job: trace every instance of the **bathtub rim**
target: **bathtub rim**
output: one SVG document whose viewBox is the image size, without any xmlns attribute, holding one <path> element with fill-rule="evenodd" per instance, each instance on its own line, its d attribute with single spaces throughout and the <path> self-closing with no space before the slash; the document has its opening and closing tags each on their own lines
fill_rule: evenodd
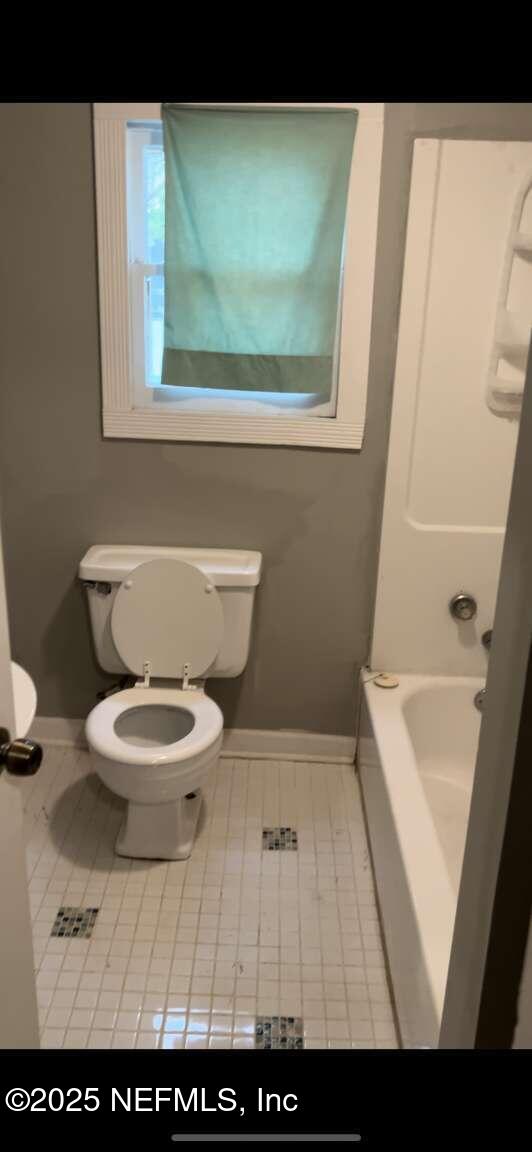
<svg viewBox="0 0 532 1152">
<path fill-rule="evenodd" d="M 473 697 L 476 690 L 486 682 L 480 676 L 446 676 L 396 672 L 399 683 L 396 688 L 379 688 L 373 681 L 378 672 L 366 667 L 361 670 L 360 678 L 372 728 L 372 739 L 361 736 L 358 743 L 359 770 L 363 761 L 366 769 L 381 772 L 388 799 L 396 837 L 400 847 L 402 869 L 414 918 L 430 998 L 436 1019 L 441 1023 L 458 895 L 453 888 L 434 819 L 424 790 L 403 707 L 409 698 L 424 690 L 453 687 L 466 687 Z M 361 786 L 364 792 L 364 772 L 359 771 Z M 393 983 L 394 970 L 393 957 L 389 955 Z M 382 926 L 386 940 L 386 922 Z M 422 858 L 423 868 L 418 867 Z"/>
</svg>

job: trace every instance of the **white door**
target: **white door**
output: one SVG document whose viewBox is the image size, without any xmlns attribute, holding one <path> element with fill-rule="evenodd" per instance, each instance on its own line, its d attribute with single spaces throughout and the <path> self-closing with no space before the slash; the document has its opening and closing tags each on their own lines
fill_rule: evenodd
<svg viewBox="0 0 532 1152">
<path fill-rule="evenodd" d="M 39 1048 L 39 1033 L 28 890 L 23 839 L 21 798 L 7 771 L 2 768 L 0 776 L 0 1048 Z M 2 546 L 0 529 L 0 728 L 7 730 L 12 738 L 16 734 Z"/>
</svg>

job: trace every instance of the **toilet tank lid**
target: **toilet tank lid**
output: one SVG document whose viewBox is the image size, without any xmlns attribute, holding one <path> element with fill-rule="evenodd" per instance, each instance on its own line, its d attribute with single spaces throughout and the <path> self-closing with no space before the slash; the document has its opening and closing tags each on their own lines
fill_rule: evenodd
<svg viewBox="0 0 532 1152">
<path fill-rule="evenodd" d="M 78 573 L 81 580 L 121 583 L 132 570 L 149 560 L 171 558 L 190 563 L 209 576 L 216 587 L 247 587 L 259 585 L 263 557 L 260 552 L 253 551 L 197 548 L 130 545 L 106 545 L 91 545 L 80 563 Z"/>
</svg>

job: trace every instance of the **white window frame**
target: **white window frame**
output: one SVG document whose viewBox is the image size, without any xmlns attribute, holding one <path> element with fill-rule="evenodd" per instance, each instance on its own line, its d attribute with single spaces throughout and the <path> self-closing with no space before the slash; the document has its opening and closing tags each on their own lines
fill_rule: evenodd
<svg viewBox="0 0 532 1152">
<path fill-rule="evenodd" d="M 264 404 L 265 414 L 227 409 L 215 413 L 199 400 L 193 410 L 173 402 L 154 404 L 148 391 L 148 402 L 140 404 L 131 369 L 134 345 L 130 319 L 127 222 L 126 145 L 127 123 L 133 121 L 161 121 L 161 104 L 147 103 L 96 103 L 93 108 L 95 156 L 103 417 L 103 437 L 153 440 L 312 446 L 343 449 L 360 449 L 363 441 L 369 361 L 384 112 L 384 103 L 316 104 L 312 107 L 356 108 L 358 116 L 348 198 L 337 398 L 335 415 L 323 416 L 268 411 Z M 291 103 L 283 107 L 304 108 L 310 105 Z M 220 103 L 219 107 L 236 106 Z"/>
</svg>

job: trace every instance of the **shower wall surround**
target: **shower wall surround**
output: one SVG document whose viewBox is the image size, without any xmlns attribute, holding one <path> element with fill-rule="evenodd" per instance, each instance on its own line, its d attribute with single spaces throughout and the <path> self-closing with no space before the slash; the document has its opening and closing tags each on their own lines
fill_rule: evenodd
<svg viewBox="0 0 532 1152">
<path fill-rule="evenodd" d="M 532 144 L 512 142 L 444 141 L 424 139 L 415 143 L 392 419 L 371 665 L 388 670 L 483 676 L 487 660 L 481 634 L 492 626 L 519 421 L 492 412 L 488 406 L 488 378 L 494 335 L 499 323 L 500 282 L 516 195 L 532 169 Z M 527 317 L 532 328 L 532 264 L 527 253 L 516 259 L 509 286 L 508 306 L 512 314 Z M 462 590 L 475 596 L 479 612 L 472 621 L 455 621 L 447 610 L 451 597 Z M 523 217 L 532 236 L 532 192 L 524 207 Z M 504 378 L 513 371 L 511 350 L 508 364 L 498 368 Z"/>
</svg>

